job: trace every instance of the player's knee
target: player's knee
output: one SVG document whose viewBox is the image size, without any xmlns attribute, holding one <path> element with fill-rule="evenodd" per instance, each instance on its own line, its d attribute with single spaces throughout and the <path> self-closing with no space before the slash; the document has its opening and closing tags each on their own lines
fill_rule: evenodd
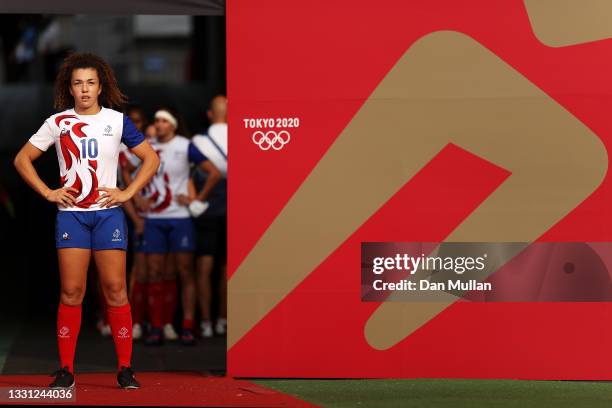
<svg viewBox="0 0 612 408">
<path fill-rule="evenodd" d="M 179 266 L 178 268 L 179 276 L 180 274 L 180 279 L 182 284 L 193 284 L 195 281 L 195 274 L 193 268 Z"/>
<path fill-rule="evenodd" d="M 157 282 L 162 280 L 162 276 L 161 269 L 148 268 L 147 273 L 147 280 L 150 282 Z"/>
<path fill-rule="evenodd" d="M 194 265 L 192 261 L 190 260 L 184 259 L 186 260 L 179 260 L 177 263 L 177 271 L 181 274 L 190 273 L 188 274 L 193 274 L 194 270 Z"/>
<path fill-rule="evenodd" d="M 111 306 L 120 306 L 127 303 L 127 291 L 124 282 L 120 281 L 110 282 L 105 283 L 103 287 L 107 303 Z"/>
<path fill-rule="evenodd" d="M 212 272 L 213 268 L 213 264 L 208 262 L 198 262 L 197 267 L 197 271 L 198 275 L 205 276 L 210 276 Z"/>
<path fill-rule="evenodd" d="M 157 279 L 161 278 L 163 261 L 158 259 L 148 259 L 147 262 L 146 267 L 146 271 L 149 277 L 152 278 Z"/>
<path fill-rule="evenodd" d="M 81 286 L 68 286 L 62 287 L 60 299 L 62 304 L 73 306 L 79 305 L 82 303 L 84 295 L 84 288 Z"/>
<path fill-rule="evenodd" d="M 147 272 L 146 268 L 142 267 L 138 267 L 134 269 L 135 277 L 136 281 L 140 283 L 146 283 L 147 281 Z"/>
<path fill-rule="evenodd" d="M 160 271 L 157 272 L 153 271 L 149 271 L 147 280 L 149 283 L 154 282 L 159 282 L 163 280 L 162 277 L 162 275 Z"/>
<path fill-rule="evenodd" d="M 164 280 L 171 280 L 176 279 L 176 272 L 178 270 L 172 267 L 173 268 L 164 268 L 163 272 L 161 273 L 163 281 Z"/>
</svg>

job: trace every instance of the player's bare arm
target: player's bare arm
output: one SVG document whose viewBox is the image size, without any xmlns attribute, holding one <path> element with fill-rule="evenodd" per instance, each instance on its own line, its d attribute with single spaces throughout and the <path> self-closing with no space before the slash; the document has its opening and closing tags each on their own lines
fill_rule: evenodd
<svg viewBox="0 0 612 408">
<path fill-rule="evenodd" d="M 28 142 L 21 149 L 14 159 L 14 164 L 21 177 L 25 180 L 28 185 L 50 202 L 55 203 L 63 207 L 71 207 L 75 202 L 75 196 L 69 193 L 71 192 L 78 194 L 79 192 L 73 188 L 67 187 L 53 190 L 47 186 L 39 176 L 33 164 L 33 162 L 41 156 L 43 152 Z"/>
<path fill-rule="evenodd" d="M 213 188 L 221 179 L 222 175 L 218 168 L 209 160 L 206 160 L 199 164 L 199 167 L 208 174 L 208 176 L 204 185 L 195 198 L 199 201 L 206 201 L 206 200 Z"/>
</svg>

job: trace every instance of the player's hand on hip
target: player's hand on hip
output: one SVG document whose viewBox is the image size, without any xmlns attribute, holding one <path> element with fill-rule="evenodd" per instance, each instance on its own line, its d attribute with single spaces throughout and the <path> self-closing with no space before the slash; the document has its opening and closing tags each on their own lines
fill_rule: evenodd
<svg viewBox="0 0 612 408">
<path fill-rule="evenodd" d="M 76 197 L 81 193 L 79 191 L 73 188 L 69 187 L 65 187 L 50 191 L 45 197 L 49 201 L 57 204 L 64 208 L 71 207 L 76 203 Z M 71 194 L 71 192 L 75 193 L 76 195 Z"/>
<path fill-rule="evenodd" d="M 108 208 L 114 205 L 121 204 L 127 201 L 131 198 L 130 194 L 122 190 L 115 188 L 100 187 L 97 191 L 105 193 L 98 198 L 96 202 L 99 204 L 100 208 Z"/>
<path fill-rule="evenodd" d="M 185 206 L 189 206 L 190 204 L 193 200 L 188 196 L 184 194 L 180 194 L 177 196 L 177 200 L 179 204 Z"/>
</svg>

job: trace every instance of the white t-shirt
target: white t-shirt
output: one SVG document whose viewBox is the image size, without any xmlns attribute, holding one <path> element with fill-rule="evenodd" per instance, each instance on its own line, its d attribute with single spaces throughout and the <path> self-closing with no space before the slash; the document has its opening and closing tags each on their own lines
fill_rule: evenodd
<svg viewBox="0 0 612 408">
<path fill-rule="evenodd" d="M 181 194 L 188 195 L 188 183 L 191 163 L 198 164 L 208 159 L 185 137 L 177 135 L 167 142 L 161 143 L 156 139 L 150 139 L 151 146 L 158 154 L 161 162 L 158 171 L 147 186 L 143 189 L 142 194 L 151 203 L 149 211 L 146 215 L 147 218 L 190 218 L 189 208 L 178 203 L 177 198 Z M 140 165 L 136 160 L 132 165 L 137 166 Z"/>
<path fill-rule="evenodd" d="M 195 135 L 192 140 L 192 143 L 218 168 L 225 178 L 227 175 L 227 161 L 228 129 L 227 124 L 223 123 L 210 125 L 206 135 Z"/>
<path fill-rule="evenodd" d="M 100 206 L 96 202 L 100 195 L 97 188 L 102 187 L 116 188 L 119 151 L 122 142 L 131 149 L 144 141 L 144 136 L 139 132 L 129 118 L 122 113 L 111 109 L 101 108 L 99 113 L 92 115 L 80 115 L 71 109 L 50 116 L 29 140 L 34 146 L 43 151 L 47 151 L 50 146 L 55 144 L 59 164 L 60 176 L 60 183 L 62 187 L 71 187 L 79 191 L 75 206 L 63 208 L 58 205 L 59 210 L 66 211 L 92 211 L 99 210 Z"/>
</svg>

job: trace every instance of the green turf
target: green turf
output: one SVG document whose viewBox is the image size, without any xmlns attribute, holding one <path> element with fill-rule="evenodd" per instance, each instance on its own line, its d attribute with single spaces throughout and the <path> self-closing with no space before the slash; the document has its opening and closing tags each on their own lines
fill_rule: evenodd
<svg viewBox="0 0 612 408">
<path fill-rule="evenodd" d="M 592 407 L 612 407 L 612 382 L 530 381 L 508 380 L 459 380 L 437 379 L 417 379 L 413 380 L 256 380 L 257 383 L 297 397 L 323 407 L 439 407 L 459 408 L 464 407 L 518 407 L 522 408 L 539 407 L 569 407 L 573 408 Z"/>
</svg>

